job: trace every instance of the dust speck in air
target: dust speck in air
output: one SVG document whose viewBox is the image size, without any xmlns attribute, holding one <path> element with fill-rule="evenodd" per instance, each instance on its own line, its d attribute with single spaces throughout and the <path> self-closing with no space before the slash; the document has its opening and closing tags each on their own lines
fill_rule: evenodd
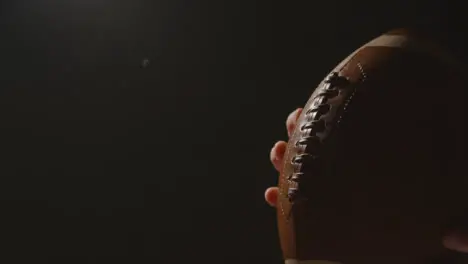
<svg viewBox="0 0 468 264">
<path fill-rule="evenodd" d="M 150 61 L 148 58 L 144 58 L 143 60 L 142 58 L 141 64 L 141 68 L 145 68 L 149 67 Z"/>
</svg>

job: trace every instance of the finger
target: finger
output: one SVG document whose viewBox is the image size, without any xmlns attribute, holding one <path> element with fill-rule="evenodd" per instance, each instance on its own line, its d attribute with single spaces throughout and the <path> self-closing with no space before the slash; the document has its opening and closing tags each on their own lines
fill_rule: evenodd
<svg viewBox="0 0 468 264">
<path fill-rule="evenodd" d="M 464 234 L 456 232 L 452 232 L 444 237 L 443 240 L 443 245 L 448 249 L 464 253 L 468 253 L 468 238 L 466 234 Z"/>
<path fill-rule="evenodd" d="M 278 199 L 278 194 L 279 192 L 278 187 L 269 187 L 265 192 L 265 199 L 268 204 L 273 207 L 276 207 Z"/>
<path fill-rule="evenodd" d="M 288 134 L 289 138 L 293 133 L 296 126 L 297 121 L 302 111 L 302 108 L 298 108 L 289 115 L 287 119 L 286 124 Z"/>
<path fill-rule="evenodd" d="M 270 155 L 270 159 L 273 165 L 277 171 L 280 171 L 282 167 L 284 155 L 287 147 L 287 143 L 284 141 L 278 141 L 271 150 Z"/>
</svg>

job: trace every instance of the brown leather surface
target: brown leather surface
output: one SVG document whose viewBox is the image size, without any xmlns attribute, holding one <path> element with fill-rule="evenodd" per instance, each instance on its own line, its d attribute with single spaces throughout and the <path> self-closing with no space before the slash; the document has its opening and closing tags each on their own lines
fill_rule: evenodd
<svg viewBox="0 0 468 264">
<path fill-rule="evenodd" d="M 462 75 L 466 70 L 466 66 L 460 63 L 451 52 L 450 53 L 447 49 L 450 45 L 445 38 L 447 38 L 444 32 L 437 32 L 432 28 L 401 28 L 397 29 L 394 29 L 384 34 L 386 35 L 395 36 L 411 36 L 412 39 L 417 40 L 418 45 L 424 45 L 424 49 L 435 56 L 437 56 L 449 61 L 447 64 L 448 67 L 452 67 L 453 70 L 461 72 Z"/>
<path fill-rule="evenodd" d="M 339 75 L 347 78 L 349 83 L 338 86 L 339 94 L 328 95 L 327 100 L 319 100 L 319 94 L 329 87 L 323 83 L 315 90 L 299 118 L 297 128 L 290 140 L 285 156 L 285 164 L 279 180 L 280 196 L 278 211 L 278 223 L 281 245 L 285 259 L 338 261 L 347 264 L 424 263 L 423 260 L 442 251 L 441 237 L 449 216 L 460 208 L 467 182 L 454 176 L 464 163 L 459 147 L 463 142 L 460 126 L 463 120 L 463 97 L 465 84 L 459 74 L 455 74 L 447 65 L 429 54 L 388 47 L 366 47 L 349 60 L 342 69 L 335 69 Z M 301 126 L 310 123 L 311 119 L 322 119 L 327 121 L 327 127 L 301 131 Z M 320 117 L 308 115 L 307 110 L 318 107 L 317 103 L 332 105 L 329 110 L 321 113 Z M 314 155 L 300 162 L 301 166 L 290 164 L 295 156 L 305 153 Z M 293 206 L 288 199 L 288 190 L 295 187 L 299 190 Z M 315 140 L 308 140 L 306 146 L 299 147 L 294 144 L 310 134 L 315 135 Z M 297 172 L 298 185 L 287 178 Z M 447 156 L 453 156 L 450 162 L 442 162 Z"/>
<path fill-rule="evenodd" d="M 405 28 L 396 28 L 398 29 L 393 29 L 385 33 L 387 35 L 409 35 L 412 30 Z"/>
</svg>

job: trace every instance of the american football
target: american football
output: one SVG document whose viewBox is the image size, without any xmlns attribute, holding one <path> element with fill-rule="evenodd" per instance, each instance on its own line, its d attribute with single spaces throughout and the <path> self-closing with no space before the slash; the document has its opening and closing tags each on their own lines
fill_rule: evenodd
<svg viewBox="0 0 468 264">
<path fill-rule="evenodd" d="M 467 220 L 461 219 L 468 207 L 467 199 L 468 177 L 458 177 L 465 173 L 464 134 L 464 98 L 466 82 L 461 65 L 432 41 L 430 35 L 417 33 L 406 29 L 396 29 L 388 32 L 366 43 L 338 64 L 313 91 L 298 120 L 296 128 L 289 141 L 279 182 L 279 196 L 277 214 L 280 242 L 286 264 L 305 264 L 336 263 L 347 264 L 434 263 L 448 254 L 441 241 L 448 230 L 467 228 L 459 224 Z"/>
</svg>

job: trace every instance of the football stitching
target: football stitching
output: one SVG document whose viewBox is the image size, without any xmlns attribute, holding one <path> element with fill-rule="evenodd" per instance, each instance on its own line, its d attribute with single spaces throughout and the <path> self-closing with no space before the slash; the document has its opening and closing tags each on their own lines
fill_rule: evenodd
<svg viewBox="0 0 468 264">
<path fill-rule="evenodd" d="M 343 90 L 348 89 L 351 83 L 345 76 L 337 74 L 351 62 L 351 60 L 336 72 L 335 71 L 328 75 L 320 89 L 310 105 L 309 109 L 306 110 L 304 118 L 307 121 L 299 128 L 300 138 L 294 143 L 297 151 L 296 155 L 290 160 L 293 167 L 293 173 L 286 178 L 288 186 L 288 192 L 286 196 L 291 206 L 287 216 L 282 202 L 280 205 L 281 211 L 284 217 L 285 215 L 287 220 L 291 217 L 294 205 L 308 199 L 301 192 L 300 185 L 300 181 L 303 176 L 302 167 L 305 165 L 313 166 L 313 162 L 318 160 L 320 153 L 320 147 L 324 142 L 330 131 L 335 125 L 338 125 L 348 105 L 354 96 L 357 89 L 355 89 L 334 102 L 329 101 L 343 94 Z M 362 77 L 360 81 L 361 83 L 368 77 L 362 66 L 358 61 L 357 66 L 360 71 Z M 342 114 L 339 116 L 331 116 L 337 114 L 335 108 L 339 108 L 343 106 Z M 286 195 L 280 189 L 282 195 Z"/>
<path fill-rule="evenodd" d="M 347 109 L 349 104 L 352 100 L 357 90 L 358 89 L 354 88 L 353 91 L 348 98 L 345 103 L 341 114 L 338 119 L 337 124 L 336 122 L 337 127 L 340 123 Z M 360 83 L 361 81 L 361 83 L 365 81 L 367 78 L 367 74 L 364 70 L 364 68 L 360 62 L 357 62 L 357 67 L 359 68 L 361 75 Z"/>
<path fill-rule="evenodd" d="M 336 72 L 332 72 L 325 80 L 326 85 L 322 89 L 317 95 L 313 101 L 310 108 L 306 110 L 305 118 L 305 122 L 299 129 L 300 136 L 298 141 L 295 144 L 307 138 L 315 143 L 315 144 L 322 145 L 328 133 L 325 133 L 334 125 L 330 122 L 326 122 L 326 119 L 333 119 L 330 109 L 341 106 L 341 102 L 330 103 L 329 100 L 340 95 L 342 88 L 349 86 L 349 81 L 345 77 L 341 76 Z M 320 147 L 314 150 L 314 153 L 306 148 L 310 145 L 306 142 L 305 144 L 297 149 L 297 154 L 292 158 L 291 163 L 293 167 L 293 173 L 288 177 L 289 187 L 287 196 L 292 206 L 297 203 L 307 199 L 301 192 L 299 176 L 303 174 L 302 170 L 305 165 L 314 166 L 317 162 L 320 155 Z M 325 113 L 318 111 L 322 108 L 327 105 L 328 105 L 327 110 Z"/>
</svg>

